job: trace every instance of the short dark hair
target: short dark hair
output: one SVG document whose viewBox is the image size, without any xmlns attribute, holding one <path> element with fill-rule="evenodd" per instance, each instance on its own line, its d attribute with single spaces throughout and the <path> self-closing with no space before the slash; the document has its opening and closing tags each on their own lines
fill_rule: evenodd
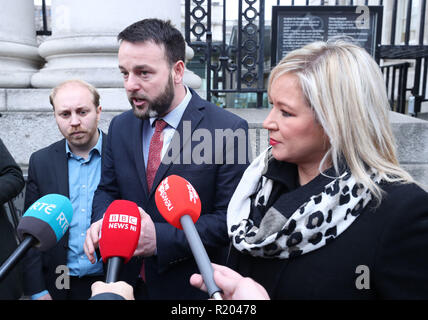
<svg viewBox="0 0 428 320">
<path fill-rule="evenodd" d="M 117 38 L 120 41 L 127 41 L 133 43 L 139 42 L 152 41 L 158 45 L 162 44 L 164 47 L 167 60 L 170 65 L 171 65 L 180 60 L 185 61 L 185 42 L 181 32 L 174 27 L 169 20 L 165 21 L 158 19 L 144 19 L 130 25 L 120 32 Z"/>
</svg>

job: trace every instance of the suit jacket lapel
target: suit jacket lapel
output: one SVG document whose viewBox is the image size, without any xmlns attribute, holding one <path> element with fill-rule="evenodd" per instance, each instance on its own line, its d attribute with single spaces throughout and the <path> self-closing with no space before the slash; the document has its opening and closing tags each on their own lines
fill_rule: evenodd
<svg viewBox="0 0 428 320">
<path fill-rule="evenodd" d="M 55 147 L 52 161 L 54 169 L 54 173 L 56 177 L 57 187 L 58 193 L 69 197 L 69 191 L 68 168 L 68 162 L 65 147 L 66 140 L 64 139 L 57 143 Z"/>
<path fill-rule="evenodd" d="M 191 137 L 194 131 L 202 120 L 204 115 L 202 111 L 203 107 L 197 106 L 197 101 L 199 98 L 193 90 L 192 92 L 192 97 L 185 111 L 168 148 L 165 154 L 168 154 L 171 149 L 178 146 L 173 146 L 174 141 L 180 142 L 179 147 L 179 153 L 172 149 L 172 152 L 176 152 L 175 156 L 168 160 L 168 164 L 161 163 L 157 171 L 149 197 L 151 196 L 158 185 L 164 178 L 174 162 L 178 160 L 182 163 L 183 159 L 191 160 Z M 175 158 L 180 157 L 180 160 Z"/>
<path fill-rule="evenodd" d="M 68 160 L 65 147 L 66 139 L 63 139 L 55 145 L 54 151 L 52 160 L 53 164 L 55 180 L 57 184 L 57 192 L 60 194 L 70 198 L 69 190 L 68 167 Z M 60 240 L 60 242 L 64 248 L 67 248 L 69 236 L 69 229 L 66 233 Z M 62 260 L 66 262 L 66 249 L 62 253 Z"/>
<path fill-rule="evenodd" d="M 107 142 L 107 135 L 103 132 L 101 130 L 102 138 L 102 147 L 101 152 L 103 152 L 105 150 Z"/>
<path fill-rule="evenodd" d="M 134 150 L 135 163 L 140 180 L 143 187 L 144 194 L 148 194 L 147 180 L 146 176 L 145 167 L 144 157 L 142 149 L 142 139 L 143 121 L 139 119 L 135 118 L 135 121 L 133 121 L 133 128 L 130 132 L 134 132 L 133 139 L 132 147 L 135 151 Z"/>
</svg>

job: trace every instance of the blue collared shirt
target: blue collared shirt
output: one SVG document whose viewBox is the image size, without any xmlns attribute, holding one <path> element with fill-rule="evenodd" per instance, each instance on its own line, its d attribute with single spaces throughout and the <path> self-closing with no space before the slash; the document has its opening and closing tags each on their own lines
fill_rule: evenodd
<svg viewBox="0 0 428 320">
<path fill-rule="evenodd" d="M 86 232 L 89 227 L 91 222 L 92 204 L 94 193 L 100 180 L 101 172 L 102 133 L 99 130 L 99 138 L 97 143 L 91 150 L 87 159 L 85 159 L 72 153 L 69 148 L 68 143 L 66 145 L 66 151 L 68 158 L 69 196 L 73 209 L 73 217 L 69 227 L 69 238 L 67 256 L 67 265 L 72 276 L 98 275 L 103 273 L 103 268 L 101 260 L 92 265 L 83 251 L 83 246 L 86 236 Z"/>
<path fill-rule="evenodd" d="M 192 97 L 192 95 L 188 87 L 185 86 L 186 90 L 186 94 L 185 96 L 179 105 L 162 118 L 167 124 L 163 131 L 163 145 L 161 153 L 161 157 L 163 157 L 168 148 L 168 147 L 177 128 L 185 111 L 188 104 Z M 145 120 L 143 124 L 143 134 L 142 138 L 143 144 L 143 151 L 145 166 L 147 169 L 148 155 L 149 155 L 150 141 L 154 133 L 154 129 L 153 124 L 157 118 L 149 118 L 149 120 Z"/>
</svg>

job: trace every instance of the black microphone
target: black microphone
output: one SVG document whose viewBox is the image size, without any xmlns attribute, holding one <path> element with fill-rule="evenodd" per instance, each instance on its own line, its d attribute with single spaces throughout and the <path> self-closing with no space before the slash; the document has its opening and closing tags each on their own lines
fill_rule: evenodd
<svg viewBox="0 0 428 320">
<path fill-rule="evenodd" d="M 49 194 L 42 197 L 29 207 L 23 216 L 17 227 L 18 234 L 23 240 L 17 248 L 0 267 L 0 282 L 4 279 L 12 268 L 21 260 L 30 247 L 34 246 L 41 251 L 45 251 L 51 248 L 60 240 L 67 230 L 71 221 L 73 213 L 72 205 L 69 199 L 63 195 L 55 194 Z"/>
</svg>

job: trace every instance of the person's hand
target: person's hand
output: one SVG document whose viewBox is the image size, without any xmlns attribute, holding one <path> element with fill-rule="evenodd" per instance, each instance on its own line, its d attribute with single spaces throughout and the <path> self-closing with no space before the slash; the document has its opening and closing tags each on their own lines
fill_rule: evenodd
<svg viewBox="0 0 428 320">
<path fill-rule="evenodd" d="M 138 207 L 141 217 L 141 224 L 140 235 L 137 247 L 134 253 L 134 256 L 141 256 L 146 257 L 154 255 L 156 251 L 156 233 L 154 224 L 151 218 L 142 208 Z"/>
<path fill-rule="evenodd" d="M 39 300 L 53 300 L 50 294 L 48 293 L 44 295 L 36 299 Z"/>
<path fill-rule="evenodd" d="M 261 285 L 250 278 L 241 276 L 240 274 L 227 267 L 215 264 L 212 264 L 214 271 L 214 280 L 218 287 L 223 291 L 222 296 L 224 300 L 270 300 L 269 296 L 265 289 Z M 207 290 L 202 277 L 200 274 L 193 274 L 190 279 L 190 284 L 206 292 Z"/>
<path fill-rule="evenodd" d="M 84 244 L 84 251 L 90 262 L 93 264 L 96 262 L 95 255 L 95 251 L 98 247 L 99 244 L 100 234 L 103 219 L 100 219 L 92 224 L 88 230 L 87 229 L 86 238 Z"/>
<path fill-rule="evenodd" d="M 132 286 L 123 281 L 120 281 L 112 283 L 107 283 L 99 281 L 98 281 L 94 283 L 93 283 L 91 287 L 92 294 L 91 297 L 92 297 L 98 294 L 105 293 L 112 293 L 117 294 L 121 296 L 127 300 L 135 300 Z"/>
</svg>

